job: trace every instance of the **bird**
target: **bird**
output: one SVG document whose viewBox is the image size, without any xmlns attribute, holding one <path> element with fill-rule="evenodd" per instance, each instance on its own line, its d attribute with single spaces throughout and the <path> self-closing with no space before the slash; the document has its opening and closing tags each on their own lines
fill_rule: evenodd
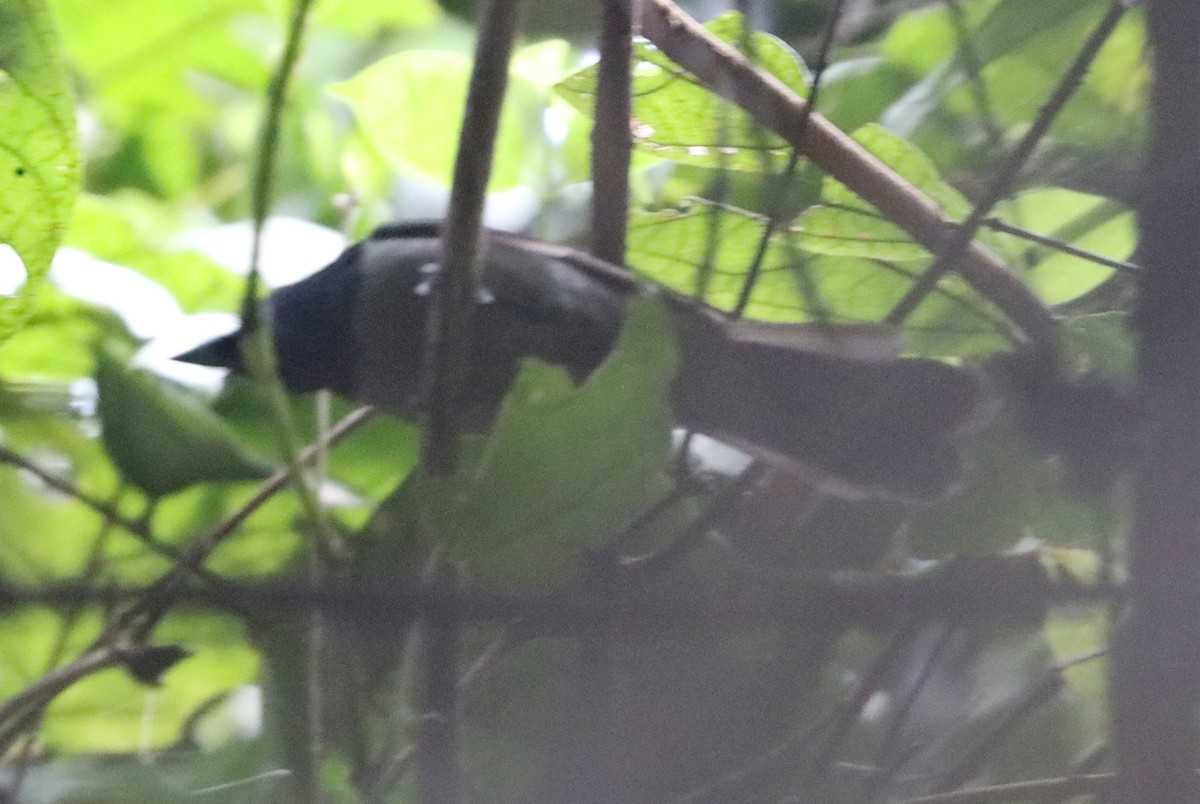
<svg viewBox="0 0 1200 804">
<path fill-rule="evenodd" d="M 677 425 L 761 454 L 798 463 L 851 493 L 922 502 L 943 497 L 957 486 L 964 470 L 962 435 L 986 414 L 988 390 L 979 372 L 934 359 L 899 357 L 895 330 L 881 326 L 825 323 L 777 324 L 735 318 L 664 287 L 660 292 L 680 348 L 680 366 L 668 393 Z M 385 224 L 318 272 L 269 296 L 279 374 L 289 392 L 300 394 L 325 389 L 408 420 L 422 418 L 426 326 L 440 255 L 440 221 Z M 481 243 L 482 273 L 473 312 L 469 365 L 457 405 L 470 428 L 484 431 L 492 424 L 523 359 L 535 358 L 563 369 L 580 384 L 603 362 L 618 338 L 629 298 L 648 283 L 629 270 L 568 247 L 485 229 Z M 203 343 L 175 359 L 244 373 L 237 332 Z"/>
</svg>

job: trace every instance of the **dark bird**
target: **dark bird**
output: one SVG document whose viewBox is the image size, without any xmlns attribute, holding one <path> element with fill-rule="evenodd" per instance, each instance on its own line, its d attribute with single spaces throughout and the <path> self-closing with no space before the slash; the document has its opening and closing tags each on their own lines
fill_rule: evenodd
<svg viewBox="0 0 1200 804">
<path fill-rule="evenodd" d="M 680 426 L 805 464 L 858 491 L 912 499 L 930 499 L 948 492 L 962 472 L 958 432 L 978 417 L 985 394 L 979 374 L 934 360 L 896 358 L 895 334 L 878 326 L 775 324 L 731 319 L 721 312 L 674 293 L 663 292 L 681 349 L 681 366 L 670 390 L 674 413 Z M 347 250 L 328 267 L 270 296 L 279 369 L 286 387 L 295 394 L 325 389 L 412 420 L 421 416 L 426 318 L 441 248 L 437 221 L 385 226 Z M 645 286 L 627 270 L 568 248 L 498 232 L 485 233 L 484 271 L 474 314 L 470 366 L 459 404 L 474 427 L 486 428 L 495 415 L 522 359 L 533 357 L 565 368 L 576 382 L 581 382 L 608 356 L 623 321 L 626 298 Z M 209 342 L 177 358 L 188 362 L 241 369 L 237 333 Z"/>
</svg>

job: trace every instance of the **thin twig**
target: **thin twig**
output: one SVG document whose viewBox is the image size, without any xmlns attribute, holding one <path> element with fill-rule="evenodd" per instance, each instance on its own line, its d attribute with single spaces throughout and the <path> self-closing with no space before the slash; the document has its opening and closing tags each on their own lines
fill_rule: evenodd
<svg viewBox="0 0 1200 804">
<path fill-rule="evenodd" d="M 1008 804 L 1012 802 L 1043 800 L 1049 796 L 1074 796 L 1105 793 L 1111 789 L 1116 775 L 1110 773 L 1102 773 L 1002 784 L 904 799 L 896 804 Z"/>
<path fill-rule="evenodd" d="M 7 753 L 9 744 L 24 727 L 27 718 L 37 715 L 59 694 L 75 683 L 97 672 L 119 665 L 131 656 L 131 648 L 127 643 L 91 649 L 80 657 L 47 673 L 21 691 L 0 704 L 0 753 Z"/>
<path fill-rule="evenodd" d="M 181 554 L 178 548 L 160 541 L 151 533 L 148 522 L 144 519 L 134 520 L 121 513 L 116 505 L 92 496 L 69 481 L 43 469 L 30 460 L 0 444 L 0 463 L 6 463 L 28 472 L 51 488 L 81 503 L 102 517 L 105 521 L 118 525 L 154 553 L 177 562 Z M 197 567 L 194 575 L 208 583 L 219 586 L 225 583 L 224 579 L 205 569 Z"/>
<path fill-rule="evenodd" d="M 738 606 L 730 607 L 727 592 L 698 590 L 694 596 L 660 595 L 649 581 L 642 586 L 627 582 L 635 577 L 653 579 L 652 568 L 645 568 L 646 575 L 623 574 L 628 598 L 621 607 L 621 621 L 632 628 L 660 627 L 668 631 L 702 622 L 753 623 L 773 622 L 781 611 L 834 610 L 845 622 L 867 628 L 891 628 L 900 618 L 952 618 L 955 622 L 974 623 L 1034 616 L 1053 606 L 1102 603 L 1123 597 L 1122 587 L 1082 583 L 1066 577 L 1051 578 L 1038 568 L 1036 557 L 1014 556 L 967 562 L 953 560 L 915 574 L 882 574 L 859 571 L 787 572 L 740 564 L 730 567 L 730 580 L 738 582 Z M 227 584 L 221 589 L 190 585 L 170 589 L 172 603 L 221 610 L 287 610 L 312 606 L 345 611 L 411 610 L 416 613 L 434 611 L 445 602 L 427 583 L 392 580 L 384 584 L 329 580 L 318 588 L 296 581 L 265 584 Z M 511 595 L 466 589 L 458 596 L 464 621 L 518 623 L 520 634 L 575 633 L 601 614 L 590 599 L 571 589 L 535 596 Z M 159 600 L 166 577 L 148 587 L 98 587 L 69 583 L 24 588 L 0 586 L 0 609 L 30 605 L 53 607 L 126 604 L 129 608 L 118 624 L 149 616 L 146 599 Z"/>
<path fill-rule="evenodd" d="M 96 642 L 100 644 L 138 623 L 140 634 L 148 633 L 184 589 L 186 579 L 202 566 L 212 552 L 266 502 L 289 484 L 290 473 L 287 469 L 278 471 L 262 483 L 250 499 L 208 531 L 190 540 L 173 567 L 165 573 L 153 584 L 142 592 L 129 608 L 115 619 Z M 361 407 L 351 412 L 329 431 L 321 442 L 327 448 L 337 444 L 370 419 L 376 411 L 369 407 Z M 313 444 L 301 453 L 300 462 L 307 464 L 316 458 L 320 448 Z"/>
<path fill-rule="evenodd" d="M 768 188 L 773 190 L 766 206 L 766 221 L 736 304 L 731 313 L 731 317 L 740 319 L 748 305 L 755 285 L 761 273 L 767 250 L 775 233 L 783 220 L 787 190 L 799 164 L 800 150 L 793 146 L 790 152 L 788 162 L 781 174 L 771 178 Z M 808 100 L 804 107 L 795 135 L 798 139 L 802 137 L 818 104 L 824 73 L 828 65 L 828 57 L 843 10 L 845 0 L 836 0 L 823 33 L 813 73 Z"/>
<path fill-rule="evenodd" d="M 457 731 L 460 712 L 458 678 L 460 627 L 457 602 L 463 572 L 457 564 L 446 562 L 441 567 L 439 576 L 435 582 L 445 598 L 444 606 L 426 622 L 423 632 L 426 636 L 423 663 L 423 697 L 415 757 L 421 804 L 455 804 L 461 800 L 462 791 Z"/>
<path fill-rule="evenodd" d="M 1001 142 L 1003 135 L 993 110 L 987 86 L 982 77 L 982 65 L 968 31 L 964 12 L 958 0 L 942 0 L 947 9 L 948 16 L 955 33 L 956 43 L 956 54 L 967 76 L 972 98 L 984 127 L 989 145 L 996 146 Z"/>
<path fill-rule="evenodd" d="M 442 234 L 441 265 L 426 333 L 426 382 L 427 418 L 423 441 L 422 469 L 434 477 L 452 474 L 457 460 L 457 435 L 460 428 L 456 404 L 466 376 L 471 342 L 471 325 L 481 264 L 480 253 L 481 225 L 485 194 L 490 175 L 499 120 L 507 86 L 509 64 L 521 8 L 520 0 L 487 0 L 479 25 L 473 66 L 458 147 L 449 208 Z"/>
<path fill-rule="evenodd" d="M 1113 259 L 1074 246 L 1061 239 L 1039 234 L 1026 229 L 1008 224 L 994 217 L 988 217 L 982 223 L 990 229 L 1017 237 L 1052 249 L 1059 252 L 1078 257 L 1085 260 L 1131 274 L 1138 274 L 1142 267 L 1132 262 Z"/>
<path fill-rule="evenodd" d="M 604 0 L 600 3 L 603 15 L 592 140 L 592 178 L 593 182 L 591 250 L 596 257 L 615 264 L 624 264 L 625 258 L 629 197 L 629 173 L 633 143 L 631 124 L 632 3 L 636 0 Z"/>
</svg>

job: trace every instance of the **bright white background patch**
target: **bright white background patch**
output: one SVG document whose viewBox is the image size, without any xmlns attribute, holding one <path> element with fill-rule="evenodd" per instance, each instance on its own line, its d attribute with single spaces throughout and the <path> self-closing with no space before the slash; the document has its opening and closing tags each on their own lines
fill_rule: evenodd
<svg viewBox="0 0 1200 804">
<path fill-rule="evenodd" d="M 26 280 L 27 273 L 23 262 L 12 247 L 6 244 L 0 244 L 0 296 L 13 296 Z"/>
<path fill-rule="evenodd" d="M 285 216 L 273 216 L 266 222 L 263 233 L 260 271 L 267 286 L 273 288 L 297 282 L 333 261 L 346 247 L 345 237 L 337 231 L 302 219 Z M 248 274 L 254 230 L 248 220 L 184 233 L 173 242 L 182 249 L 200 253 L 237 274 Z"/>
</svg>

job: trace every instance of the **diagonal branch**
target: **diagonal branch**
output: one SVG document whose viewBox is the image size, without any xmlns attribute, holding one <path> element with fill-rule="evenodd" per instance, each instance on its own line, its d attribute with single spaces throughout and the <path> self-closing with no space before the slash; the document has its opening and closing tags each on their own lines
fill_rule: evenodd
<svg viewBox="0 0 1200 804">
<path fill-rule="evenodd" d="M 821 115 L 807 111 L 807 104 L 779 80 L 756 69 L 736 50 L 711 35 L 670 0 L 644 0 L 641 23 L 643 34 L 660 50 L 719 95 L 743 109 L 759 123 L 784 138 L 824 171 L 850 188 L 936 255 L 951 243 L 957 226 L 935 203 Z M 956 269 L 977 291 L 1008 315 L 1031 342 L 1048 343 L 1055 327 L 1052 313 L 1011 268 L 979 243 L 967 243 Z"/>
</svg>

